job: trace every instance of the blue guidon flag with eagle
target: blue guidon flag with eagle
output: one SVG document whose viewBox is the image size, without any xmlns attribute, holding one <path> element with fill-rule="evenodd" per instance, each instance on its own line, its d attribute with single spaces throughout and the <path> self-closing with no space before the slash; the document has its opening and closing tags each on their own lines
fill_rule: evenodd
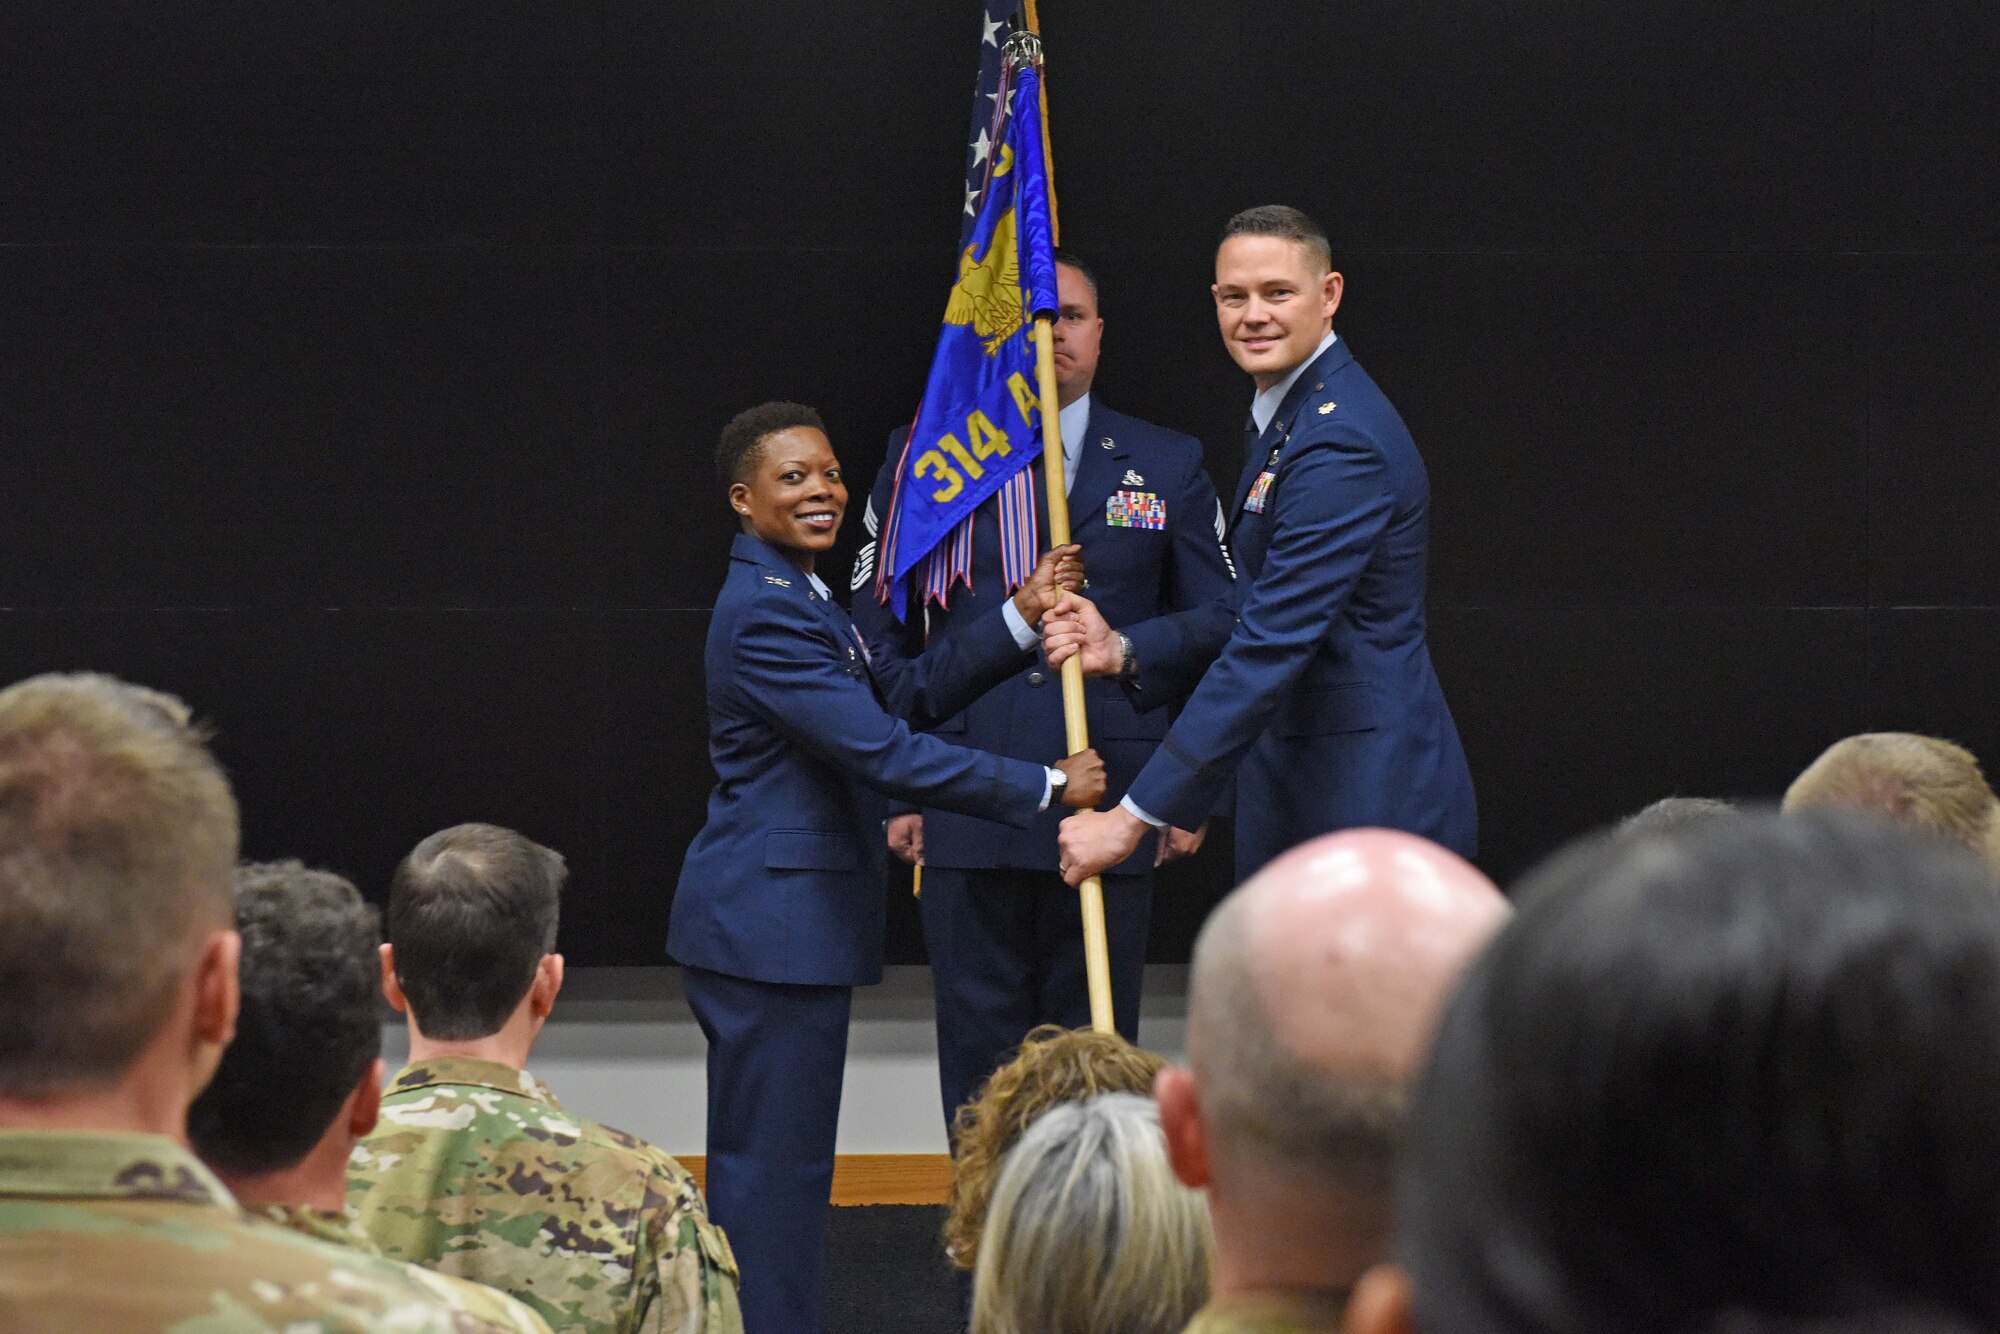
<svg viewBox="0 0 2000 1334">
<path fill-rule="evenodd" d="M 968 218 L 940 336 L 918 413 L 895 473 L 888 512 L 880 517 L 874 592 L 900 617 L 906 616 L 913 579 L 923 601 L 946 604 L 953 584 L 970 581 L 973 512 L 997 492 L 1004 576 L 1010 591 L 1028 577 L 1037 556 L 1038 526 L 1030 463 L 1042 450 L 1042 425 L 1032 330 L 1035 314 L 1057 310 L 1053 223 L 1044 153 L 1040 76 L 1033 64 L 1033 39 L 1006 41 L 1006 54 L 989 62 L 996 72 L 988 120 L 974 136 L 971 156 L 979 181 L 967 189 Z M 974 115 L 990 101 L 983 87 Z"/>
</svg>

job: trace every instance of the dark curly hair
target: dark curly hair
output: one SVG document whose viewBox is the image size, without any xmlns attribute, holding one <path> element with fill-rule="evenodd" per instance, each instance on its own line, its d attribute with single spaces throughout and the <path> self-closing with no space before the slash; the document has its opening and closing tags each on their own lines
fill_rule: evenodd
<svg viewBox="0 0 2000 1334">
<path fill-rule="evenodd" d="M 294 1166 L 314 1147 L 381 1050 L 377 915 L 351 883 L 336 874 L 287 861 L 239 866 L 235 876 L 236 922 L 243 944 L 239 971 L 242 1003 L 235 1036 L 213 1079 L 189 1110 L 188 1131 L 193 1148 L 213 1167 L 239 1175 L 258 1175 Z"/>
<path fill-rule="evenodd" d="M 716 452 L 716 465 L 719 479 L 726 488 L 743 479 L 760 457 L 762 442 L 774 434 L 797 427 L 809 427 L 826 434 L 825 422 L 813 407 L 792 402 L 774 401 L 760 404 L 738 414 L 723 428 Z"/>
</svg>

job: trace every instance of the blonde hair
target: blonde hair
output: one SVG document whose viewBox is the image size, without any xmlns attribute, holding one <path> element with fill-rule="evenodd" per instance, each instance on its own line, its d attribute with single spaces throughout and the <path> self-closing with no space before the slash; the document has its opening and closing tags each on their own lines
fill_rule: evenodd
<svg viewBox="0 0 2000 1334">
<path fill-rule="evenodd" d="M 0 998 L 0 1096 L 42 1097 L 72 1086 L 111 1081 L 124 1071 L 159 1029 L 205 927 L 227 928 L 232 920 L 232 875 L 238 849 L 238 810 L 226 780 L 180 700 L 105 675 L 41 675 L 0 691 Z"/>
<path fill-rule="evenodd" d="M 1070 1030 L 1053 1024 L 1039 1026 L 1027 1033 L 1014 1059 L 991 1074 L 974 1101 L 957 1110 L 952 1135 L 954 1155 L 944 1236 L 948 1256 L 960 1269 L 973 1269 L 991 1192 L 1003 1158 L 1030 1123 L 1053 1105 L 1078 1102 L 1109 1091 L 1150 1095 L 1153 1081 L 1165 1061 L 1117 1036 L 1088 1029 Z"/>
<path fill-rule="evenodd" d="M 1815 807 L 1837 806 L 1869 810 L 1951 840 L 1975 852 L 2000 871 L 2000 804 L 1972 753 L 1948 741 L 1911 733 L 1872 733 L 1852 736 L 1835 743 L 1798 777 L 1785 794 L 1782 808 L 1787 812 Z"/>
<path fill-rule="evenodd" d="M 1155 1103 L 1133 1094 L 1114 1093 L 1052 1108 L 1031 1125 L 1007 1155 L 993 1193 L 975 1274 L 970 1334 L 1178 1334 L 1208 1298 L 1213 1238 L 1205 1197 L 1183 1186 L 1172 1173 Z"/>
</svg>

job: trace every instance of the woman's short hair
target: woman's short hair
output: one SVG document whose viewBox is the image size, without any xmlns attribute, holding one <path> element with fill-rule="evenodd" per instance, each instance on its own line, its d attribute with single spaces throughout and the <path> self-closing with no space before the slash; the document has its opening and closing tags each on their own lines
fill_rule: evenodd
<svg viewBox="0 0 2000 1334">
<path fill-rule="evenodd" d="M 973 1269 L 992 1188 L 1004 1156 L 1031 1123 L 1050 1107 L 1113 1092 L 1149 1095 L 1164 1060 L 1116 1035 L 1088 1029 L 1071 1030 L 1049 1023 L 1028 1032 L 1014 1058 L 991 1075 L 975 1099 L 958 1110 L 952 1132 L 954 1159 L 944 1236 L 948 1256 L 960 1269 Z"/>
<path fill-rule="evenodd" d="M 1155 1103 L 1136 1094 L 1114 1093 L 1051 1108 L 1032 1124 L 1006 1156 L 993 1192 L 975 1272 L 971 1334 L 1178 1334 L 1208 1298 L 1213 1240 L 1205 1197 L 1178 1182 L 1170 1165 Z"/>
<path fill-rule="evenodd" d="M 739 413 L 726 424 L 719 438 L 716 454 L 717 475 L 726 488 L 745 479 L 762 455 L 763 442 L 771 436 L 793 428 L 808 427 L 826 435 L 825 422 L 813 407 L 791 402 L 775 401 L 760 404 Z"/>
</svg>

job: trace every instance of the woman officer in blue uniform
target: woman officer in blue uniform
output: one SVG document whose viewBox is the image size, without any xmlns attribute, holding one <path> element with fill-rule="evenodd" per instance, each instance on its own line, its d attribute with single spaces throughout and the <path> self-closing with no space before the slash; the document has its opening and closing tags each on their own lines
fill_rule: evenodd
<svg viewBox="0 0 2000 1334">
<path fill-rule="evenodd" d="M 712 760 L 718 775 L 705 826 L 687 851 L 671 912 L 668 952 L 685 967 L 688 998 L 708 1043 L 707 1190 L 711 1214 L 730 1236 L 741 1270 L 747 1334 L 800 1334 L 818 1329 L 825 1233 L 852 987 L 881 980 L 886 919 L 881 828 L 885 795 L 1026 827 L 1052 801 L 1087 810 L 1104 796 L 1104 767 L 1093 750 L 1045 766 L 950 745 L 922 732 L 1021 669 L 1035 646 L 1030 627 L 1082 573 L 1076 546 L 1050 551 L 1012 599 L 1016 624 L 998 611 L 912 660 L 872 662 L 868 646 L 813 571 L 815 557 L 833 546 L 848 499 L 841 471 L 818 413 L 800 405 L 771 402 L 740 414 L 722 431 L 717 466 L 742 525 L 709 630 L 705 659 Z"/>
</svg>

